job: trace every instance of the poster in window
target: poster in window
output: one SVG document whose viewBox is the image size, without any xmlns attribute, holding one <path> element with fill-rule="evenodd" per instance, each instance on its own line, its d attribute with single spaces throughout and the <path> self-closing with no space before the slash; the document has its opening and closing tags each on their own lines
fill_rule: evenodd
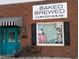
<svg viewBox="0 0 79 59">
<path fill-rule="evenodd" d="M 37 41 L 37 45 L 40 46 L 64 46 L 64 23 L 62 22 L 47 22 L 43 23 L 37 23 L 36 26 L 36 31 Z"/>
</svg>

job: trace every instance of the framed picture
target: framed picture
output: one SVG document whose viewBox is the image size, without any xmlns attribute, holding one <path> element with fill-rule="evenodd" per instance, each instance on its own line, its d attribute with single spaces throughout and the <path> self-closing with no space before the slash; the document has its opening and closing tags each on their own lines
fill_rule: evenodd
<svg viewBox="0 0 79 59">
<path fill-rule="evenodd" d="M 64 22 L 45 22 L 43 23 L 37 23 L 36 26 L 36 39 L 37 43 L 36 41 L 37 46 L 64 46 Z"/>
</svg>

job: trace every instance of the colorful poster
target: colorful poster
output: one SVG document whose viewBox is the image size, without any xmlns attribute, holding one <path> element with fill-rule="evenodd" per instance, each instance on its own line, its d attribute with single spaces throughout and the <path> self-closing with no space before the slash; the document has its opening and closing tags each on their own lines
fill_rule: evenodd
<svg viewBox="0 0 79 59">
<path fill-rule="evenodd" d="M 64 28 L 63 30 L 64 26 L 64 23 L 62 22 L 47 22 L 45 23 L 37 23 L 36 28 L 36 30 L 37 34 L 36 32 L 37 40 L 37 45 L 40 46 L 64 46 Z"/>
</svg>

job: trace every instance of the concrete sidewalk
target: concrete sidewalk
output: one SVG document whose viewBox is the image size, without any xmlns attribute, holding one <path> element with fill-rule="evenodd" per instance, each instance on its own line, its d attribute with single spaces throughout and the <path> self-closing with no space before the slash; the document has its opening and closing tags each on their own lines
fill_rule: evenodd
<svg viewBox="0 0 79 59">
<path fill-rule="evenodd" d="M 5 57 L 0 57 L 0 59 L 79 59 L 77 58 L 71 58 L 59 57 L 21 57 L 17 58 Z"/>
</svg>

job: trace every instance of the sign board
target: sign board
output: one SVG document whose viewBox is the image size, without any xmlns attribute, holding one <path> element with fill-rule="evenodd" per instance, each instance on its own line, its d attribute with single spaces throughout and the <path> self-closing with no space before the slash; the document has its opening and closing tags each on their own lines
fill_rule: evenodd
<svg viewBox="0 0 79 59">
<path fill-rule="evenodd" d="M 38 5 L 34 5 L 33 8 L 33 20 L 46 19 L 52 19 L 63 18 L 67 18 L 67 2 L 62 2 L 64 3 L 56 3 L 50 4 Z"/>
</svg>

